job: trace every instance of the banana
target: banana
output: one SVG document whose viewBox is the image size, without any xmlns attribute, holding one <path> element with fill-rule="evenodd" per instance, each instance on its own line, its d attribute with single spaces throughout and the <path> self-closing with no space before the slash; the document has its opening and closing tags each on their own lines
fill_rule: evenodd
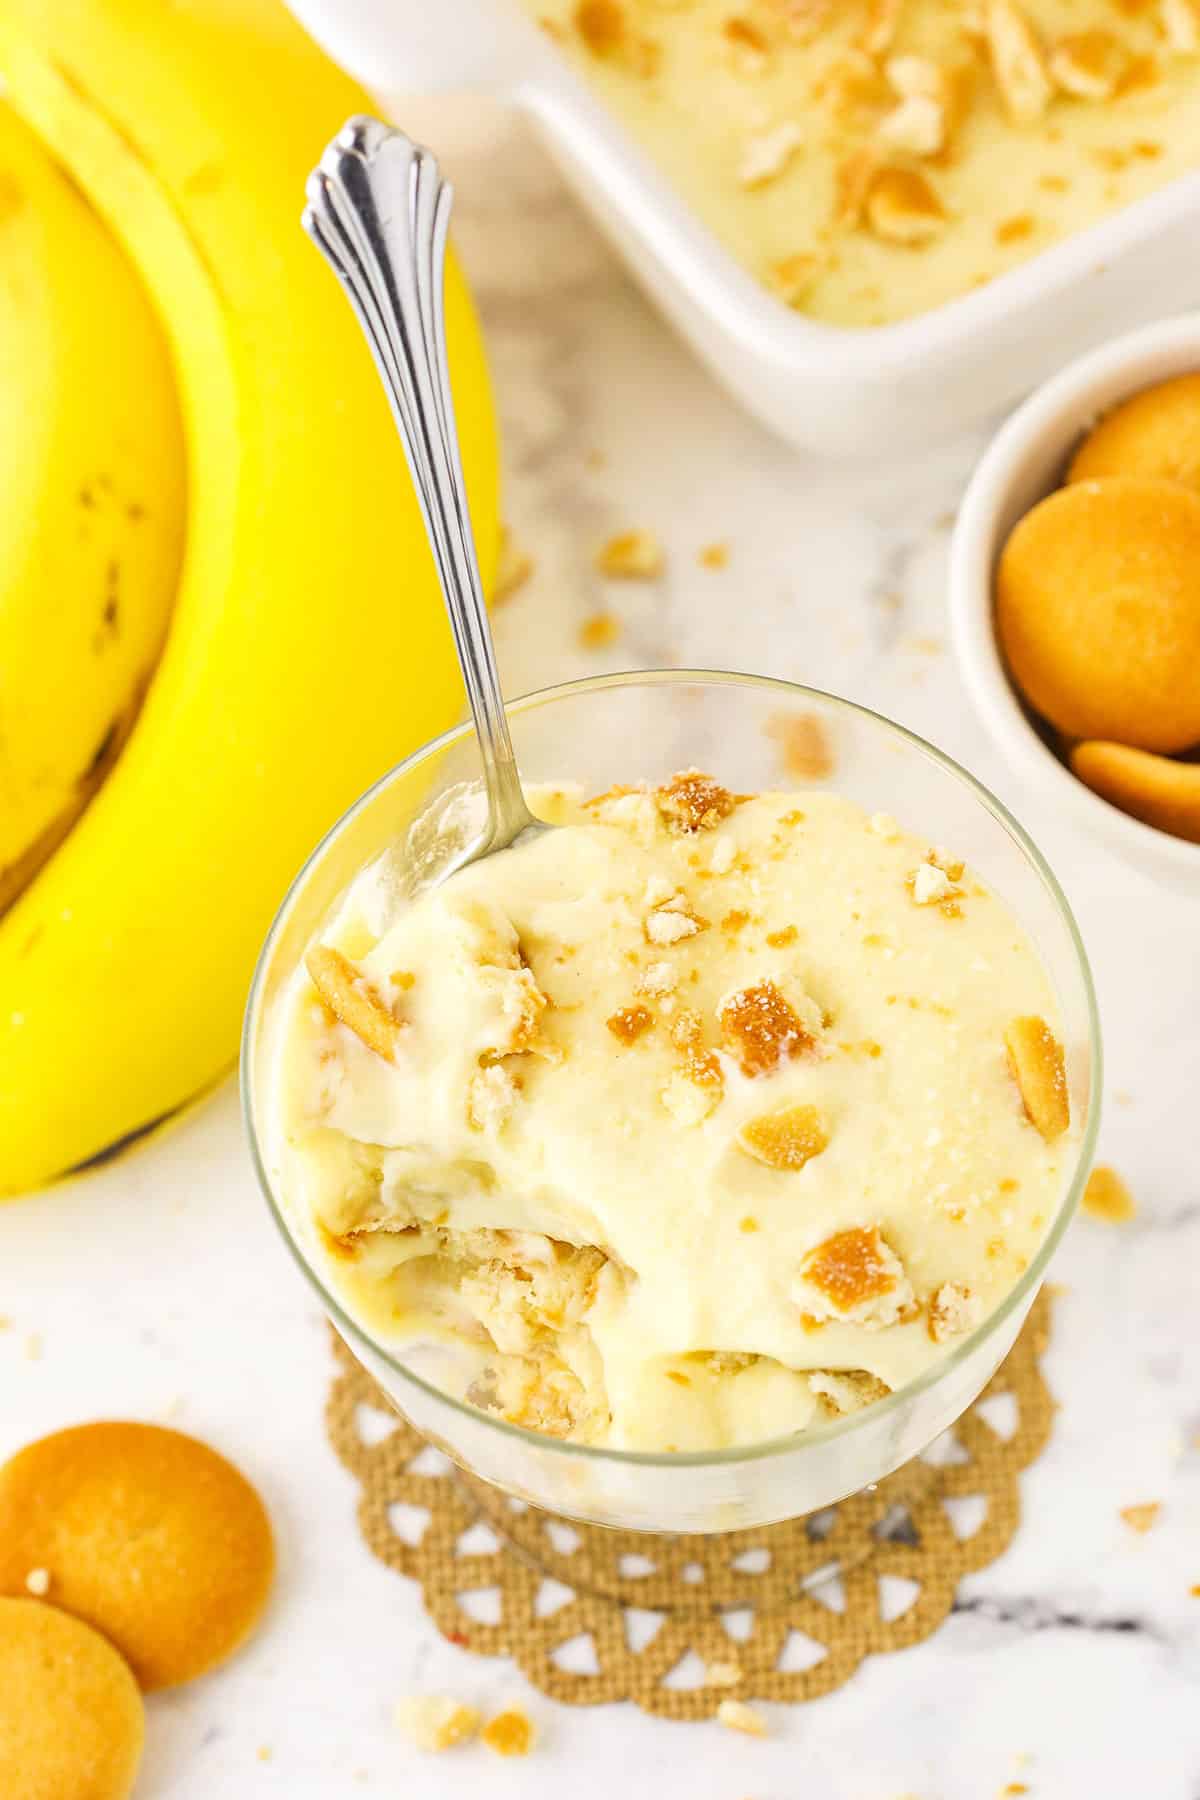
<svg viewBox="0 0 1200 1800">
<path fill-rule="evenodd" d="M 35 874 L 98 787 L 130 726 L 162 643 L 175 593 L 183 536 L 185 484 L 181 424 L 167 349 L 148 301 L 131 268 L 78 189 L 14 112 L 0 106 L 0 520 L 0 914 Z"/>
<path fill-rule="evenodd" d="M 288 881 L 321 832 L 365 785 L 457 714 L 462 691 L 415 499 L 383 394 L 344 299 L 297 224 L 306 173 L 346 116 L 370 108 L 365 95 L 323 57 L 273 0 L 5 0 L 0 10 L 0 67 L 11 101 L 66 166 L 123 244 L 162 317 L 178 374 L 189 469 L 189 531 L 171 630 L 140 715 L 116 766 L 65 842 L 0 924 L 0 1193 L 20 1192 L 80 1163 L 195 1095 L 232 1061 L 254 953 Z M 483 349 L 460 275 L 448 275 L 448 332 L 465 462 L 486 581 L 491 581 L 498 535 L 494 425 Z"/>
</svg>

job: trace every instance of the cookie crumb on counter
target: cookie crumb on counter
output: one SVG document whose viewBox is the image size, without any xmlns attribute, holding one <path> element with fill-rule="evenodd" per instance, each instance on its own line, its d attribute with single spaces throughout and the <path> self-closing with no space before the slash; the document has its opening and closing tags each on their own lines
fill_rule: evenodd
<svg viewBox="0 0 1200 1800">
<path fill-rule="evenodd" d="M 529 1754 L 536 1742 L 536 1729 L 531 1719 L 519 1708 L 509 1708 L 496 1715 L 485 1724 L 481 1734 L 482 1740 L 489 1749 L 504 1757 L 522 1757 Z"/>
<path fill-rule="evenodd" d="M 586 619 L 579 628 L 578 639 L 581 648 L 592 650 L 597 650 L 610 647 L 619 639 L 621 632 L 620 621 L 611 613 L 599 612 Z"/>
<path fill-rule="evenodd" d="M 716 1709 L 716 1719 L 729 1729 L 748 1735 L 763 1737 L 767 1736 L 767 1723 L 763 1714 L 743 1701 L 730 1698 L 722 1701 Z"/>
<path fill-rule="evenodd" d="M 1161 1502 L 1149 1502 L 1130 1505 L 1120 1509 L 1120 1517 L 1130 1529 L 1140 1534 L 1145 1534 L 1151 1530 L 1157 1522 L 1162 1509 Z"/>
<path fill-rule="evenodd" d="M 654 533 L 644 529 L 632 529 L 613 536 L 596 553 L 595 566 L 601 574 L 612 579 L 655 579 L 663 573 L 665 566 L 665 553 L 661 542 Z"/>
<path fill-rule="evenodd" d="M 729 559 L 729 547 L 727 543 L 721 542 L 714 542 L 704 546 L 699 550 L 697 560 L 702 567 L 715 570 L 723 569 L 727 566 Z"/>
<path fill-rule="evenodd" d="M 1094 1168 L 1087 1181 L 1081 1203 L 1083 1210 L 1096 1219 L 1109 1223 L 1125 1223 L 1136 1215 L 1136 1204 L 1127 1186 L 1115 1170 L 1108 1166 L 1101 1165 Z"/>
<path fill-rule="evenodd" d="M 395 1710 L 395 1721 L 401 1731 L 417 1748 L 430 1752 L 439 1752 L 468 1741 L 477 1735 L 479 1728 L 479 1714 L 477 1710 L 449 1695 L 417 1694 L 402 1697 Z"/>
</svg>

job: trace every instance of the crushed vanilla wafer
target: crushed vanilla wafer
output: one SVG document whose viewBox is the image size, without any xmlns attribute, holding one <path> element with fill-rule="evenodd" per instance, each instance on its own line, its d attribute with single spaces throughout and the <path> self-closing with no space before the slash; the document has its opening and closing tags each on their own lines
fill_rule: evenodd
<svg viewBox="0 0 1200 1800">
<path fill-rule="evenodd" d="M 533 1749 L 536 1741 L 536 1731 L 532 1720 L 519 1708 L 510 1708 L 492 1717 L 484 1726 L 480 1734 L 482 1742 L 490 1749 L 503 1757 L 525 1757 Z"/>
<path fill-rule="evenodd" d="M 1108 1223 L 1125 1223 L 1136 1215 L 1136 1204 L 1128 1187 L 1115 1170 L 1108 1166 L 1101 1165 L 1094 1168 L 1088 1178 L 1081 1201 L 1082 1209 L 1091 1216 Z"/>
<path fill-rule="evenodd" d="M 450 1696 L 437 1694 L 414 1694 L 401 1699 L 395 1710 L 396 1723 L 404 1735 L 418 1748 L 427 1752 L 440 1752 L 467 1742 L 477 1736 L 481 1717 L 476 1709 Z"/>
<path fill-rule="evenodd" d="M 716 1717 L 720 1723 L 729 1729 L 747 1735 L 765 1738 L 768 1730 L 766 1718 L 762 1713 L 745 1702 L 733 1699 L 727 1699 L 720 1702 L 716 1711 Z"/>
<path fill-rule="evenodd" d="M 1043 1018 L 1034 1016 L 1014 1019 L 1005 1032 L 1004 1039 L 1010 1069 L 1019 1089 L 1026 1116 L 1049 1143 L 1067 1130 L 1070 1118 L 1063 1049 Z"/>
<path fill-rule="evenodd" d="M 321 999 L 338 1021 L 349 1029 L 373 1052 L 388 1061 L 394 1061 L 399 1050 L 404 1028 L 372 982 L 364 976 L 342 952 L 326 944 L 311 948 L 305 961 L 308 973 Z"/>
<path fill-rule="evenodd" d="M 737 1142 L 746 1153 L 765 1166 L 782 1171 L 798 1171 L 828 1147 L 829 1136 L 817 1107 L 799 1104 L 753 1119 L 741 1129 Z"/>
<path fill-rule="evenodd" d="M 1150 1502 L 1130 1505 L 1120 1509 L 1120 1517 L 1130 1529 L 1139 1534 L 1146 1534 L 1154 1527 L 1158 1520 L 1162 1510 L 1161 1502 Z"/>
<path fill-rule="evenodd" d="M 601 574 L 610 579 L 649 580 L 659 578 L 665 570 L 665 554 L 661 542 L 652 532 L 642 529 L 633 529 L 616 535 L 607 540 L 596 555 L 596 567 Z"/>
</svg>

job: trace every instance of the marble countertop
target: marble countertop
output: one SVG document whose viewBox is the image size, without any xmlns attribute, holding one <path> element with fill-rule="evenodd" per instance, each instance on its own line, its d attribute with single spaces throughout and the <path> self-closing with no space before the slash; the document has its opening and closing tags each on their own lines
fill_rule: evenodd
<svg viewBox="0 0 1200 1800">
<path fill-rule="evenodd" d="M 832 467 L 783 449 L 735 409 L 648 307 L 519 124 L 474 103 L 409 108 L 404 119 L 443 150 L 459 188 L 457 239 L 478 297 L 492 358 L 507 451 L 507 518 L 537 570 L 496 619 L 508 692 L 603 669 L 656 664 L 735 666 L 829 687 L 883 710 L 944 746 L 1014 806 L 1055 865 L 1076 908 L 1098 977 L 1110 1079 L 1100 1149 L 1133 1188 L 1138 1216 L 1120 1226 L 1079 1219 L 1054 1266 L 1062 1291 L 1046 1370 L 1060 1406 L 1051 1446 L 1023 1481 L 1024 1522 L 1008 1554 L 963 1585 L 954 1614 L 929 1643 L 867 1663 L 844 1689 L 803 1708 L 769 1708 L 770 1737 L 749 1741 L 714 1725 L 668 1725 L 625 1707 L 563 1709 L 531 1693 L 505 1664 L 476 1660 L 441 1640 L 413 1588 L 372 1561 L 354 1529 L 354 1487 L 325 1444 L 320 1417 L 331 1366 L 324 1321 L 282 1251 L 253 1182 L 231 1082 L 138 1152 L 55 1193 L 0 1210 L 0 1456 L 56 1425 L 109 1414 L 172 1421 L 225 1448 L 263 1489 L 279 1531 L 281 1564 L 275 1603 L 255 1642 L 220 1674 L 152 1701 L 140 1800 L 408 1794 L 422 1800 L 478 1793 L 608 1800 L 615 1789 L 709 1800 L 987 1800 L 1015 1782 L 1037 1800 L 1196 1800 L 1200 1793 L 1200 1166 L 1196 1122 L 1200 997 L 1195 911 L 1075 834 L 1038 795 L 1019 788 L 974 719 L 946 646 L 945 567 L 951 518 L 986 433 L 904 462 Z M 479 1748 L 428 1761 L 402 1741 L 390 1718 L 397 1697 L 415 1689 L 445 1690 L 486 1704 L 524 1698 L 544 1735 L 530 1761 L 503 1765 Z M 662 581 L 606 586 L 591 568 L 596 543 L 635 524 L 659 533 L 669 554 Z M 582 648 L 579 630 L 598 611 L 619 620 L 619 640 L 601 651 Z M 1121 1520 L 1123 1506 L 1161 1501 L 1156 1527 L 1140 1536 Z M 696 552 L 714 540 L 730 546 L 725 569 L 702 568 Z"/>
</svg>

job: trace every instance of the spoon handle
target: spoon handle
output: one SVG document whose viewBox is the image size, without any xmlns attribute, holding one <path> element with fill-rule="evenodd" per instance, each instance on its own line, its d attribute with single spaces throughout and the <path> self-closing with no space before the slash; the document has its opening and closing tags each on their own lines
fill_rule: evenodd
<svg viewBox="0 0 1200 1800">
<path fill-rule="evenodd" d="M 450 388 L 445 334 L 444 265 L 452 192 L 431 153 L 373 118 L 356 116 L 342 128 L 308 181 L 303 225 L 344 286 L 370 346 L 391 403 L 413 477 L 449 616 L 481 751 L 489 806 L 486 848 L 502 847 L 530 823 L 509 733 L 475 551 Z"/>
</svg>

